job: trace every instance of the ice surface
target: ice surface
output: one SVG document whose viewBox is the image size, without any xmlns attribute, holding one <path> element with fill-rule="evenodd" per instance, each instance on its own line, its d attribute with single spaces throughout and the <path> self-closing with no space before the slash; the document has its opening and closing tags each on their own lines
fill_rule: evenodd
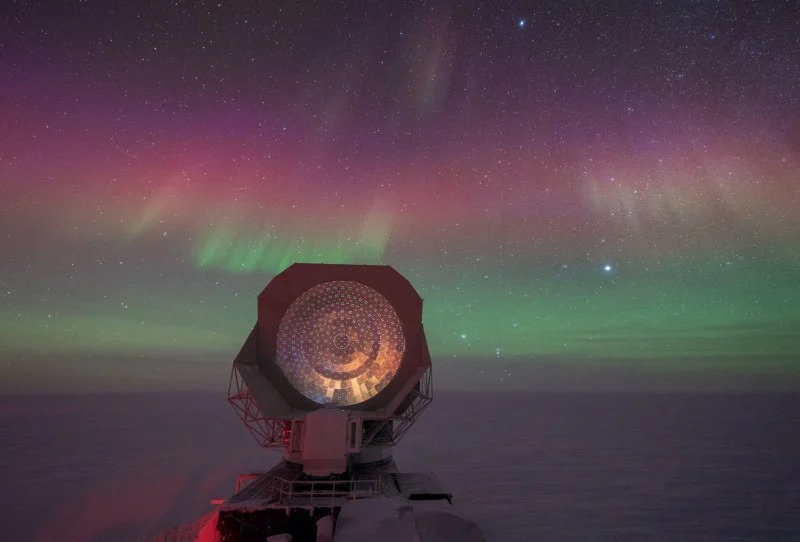
<svg viewBox="0 0 800 542">
<path fill-rule="evenodd" d="M 488 541 L 509 542 L 537 540 L 592 539 L 798 539 L 800 535 L 800 479 L 797 475 L 797 454 L 800 444 L 800 395 L 586 394 L 440 394 L 394 453 L 398 467 L 403 471 L 433 472 L 454 496 L 455 512 L 478 523 Z M 259 449 L 220 394 L 212 395 L 99 396 L 2 398 L 0 407 L 0 541 L 121 542 L 137 540 L 179 523 L 190 523 L 211 510 L 210 498 L 230 496 L 238 473 L 268 470 L 279 457 Z"/>
<path fill-rule="evenodd" d="M 416 535 L 416 531 L 411 512 L 411 508 L 395 500 L 383 498 L 358 500 L 342 508 L 337 523 L 334 542 L 372 542 L 378 540 L 385 542 L 420 542 Z"/>
</svg>

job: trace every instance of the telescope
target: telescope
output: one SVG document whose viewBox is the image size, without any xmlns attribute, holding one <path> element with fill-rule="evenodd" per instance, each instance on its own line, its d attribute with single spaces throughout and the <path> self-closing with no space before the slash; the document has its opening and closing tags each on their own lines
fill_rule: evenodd
<svg viewBox="0 0 800 542">
<path fill-rule="evenodd" d="M 281 450 L 282 460 L 267 472 L 239 475 L 233 496 L 211 502 L 218 507 L 195 523 L 163 533 L 157 541 L 237 542 L 264 541 L 324 542 L 399 541 L 483 541 L 479 528 L 451 512 L 452 496 L 432 473 L 400 473 L 393 460 L 392 450 L 432 401 L 432 373 L 431 360 L 422 322 L 422 299 L 409 282 L 389 265 L 295 264 L 276 276 L 257 297 L 257 320 L 233 362 L 227 398 L 237 415 L 261 447 Z"/>
</svg>

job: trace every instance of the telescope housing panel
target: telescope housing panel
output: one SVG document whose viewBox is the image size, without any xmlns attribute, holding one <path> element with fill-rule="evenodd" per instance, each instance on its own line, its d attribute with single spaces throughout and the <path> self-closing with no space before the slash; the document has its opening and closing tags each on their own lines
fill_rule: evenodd
<svg viewBox="0 0 800 542">
<path fill-rule="evenodd" d="M 430 365 L 430 359 L 423 337 L 422 320 L 422 300 L 407 280 L 390 266 L 306 264 L 294 264 L 273 279 L 258 297 L 258 310 L 256 359 L 261 372 L 281 395 L 289 406 L 296 411 L 312 411 L 325 406 L 325 402 L 308 397 L 322 398 L 308 391 L 313 389 L 329 391 L 328 383 L 312 382 L 304 390 L 302 382 L 309 374 L 293 374 L 286 369 L 291 366 L 293 360 L 279 358 L 280 331 L 287 314 L 291 317 L 303 310 L 302 295 L 314 297 L 316 287 L 320 292 L 354 294 L 351 300 L 362 298 L 383 319 L 379 324 L 389 335 L 373 361 L 387 359 L 387 374 L 394 373 L 386 380 L 373 380 L 378 384 L 365 392 L 334 403 L 339 408 L 372 412 L 381 411 L 385 415 L 391 416 L 404 398 L 398 395 L 407 394 Z M 398 359 L 393 359 L 387 345 L 400 348 Z M 352 314 L 370 314 L 370 310 L 354 310 Z M 394 311 L 399 328 L 388 311 L 389 307 Z M 332 342 L 341 337 L 340 333 L 328 338 Z M 302 302 L 297 310 L 291 307 L 298 301 Z M 370 383 L 375 374 L 364 379 Z M 397 338 L 397 344 L 392 344 L 392 338 Z M 332 352 L 337 347 L 329 345 Z M 357 283 L 347 285 L 336 283 Z"/>
</svg>

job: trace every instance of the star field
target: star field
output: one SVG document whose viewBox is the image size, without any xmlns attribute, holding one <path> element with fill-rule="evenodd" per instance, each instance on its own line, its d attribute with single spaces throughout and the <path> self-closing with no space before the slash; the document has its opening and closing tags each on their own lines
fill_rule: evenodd
<svg viewBox="0 0 800 542">
<path fill-rule="evenodd" d="M 800 344 L 800 5 L 796 2 L 530 2 L 291 3 L 207 2 L 9 2 L 0 9 L 0 371 L 7 382 L 32 373 L 45 378 L 52 367 L 78 381 L 100 367 L 123 380 L 129 368 L 116 357 L 163 356 L 228 365 L 255 320 L 255 297 L 271 277 L 294 262 L 389 263 L 406 276 L 425 299 L 424 321 L 433 358 L 485 358 L 487 375 L 499 360 L 618 362 L 686 375 L 704 370 L 797 373 Z"/>
</svg>

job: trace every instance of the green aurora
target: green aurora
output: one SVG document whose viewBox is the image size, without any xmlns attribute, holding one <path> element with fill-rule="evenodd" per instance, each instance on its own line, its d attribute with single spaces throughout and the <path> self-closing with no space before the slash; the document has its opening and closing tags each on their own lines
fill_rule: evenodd
<svg viewBox="0 0 800 542">
<path fill-rule="evenodd" d="M 680 264 L 654 267 L 619 265 L 608 271 L 596 263 L 549 264 L 510 276 L 501 266 L 466 273 L 445 269 L 404 269 L 400 262 L 394 266 L 407 276 L 424 298 L 424 322 L 432 353 L 436 357 L 526 358 L 647 363 L 648 367 L 673 371 L 700 369 L 715 365 L 732 371 L 772 367 L 793 371 L 800 369 L 796 356 L 800 348 L 800 270 L 788 260 L 781 264 L 751 256 Z M 288 257 L 280 244 L 264 245 L 264 252 L 247 260 L 233 244 L 223 252 L 212 247 L 226 240 L 220 237 L 209 240 L 206 251 L 212 255 L 195 263 L 213 281 L 195 298 L 187 288 L 175 287 L 171 294 L 149 297 L 113 297 L 85 306 L 53 311 L 5 308 L 0 342 L 19 352 L 38 352 L 50 355 L 80 353 L 170 355 L 201 352 L 203 358 L 232 359 L 255 319 L 255 296 L 270 279 L 270 254 L 281 259 L 273 264 L 276 271 Z M 361 261 L 362 254 L 345 250 L 322 262 L 333 263 Z"/>
</svg>

